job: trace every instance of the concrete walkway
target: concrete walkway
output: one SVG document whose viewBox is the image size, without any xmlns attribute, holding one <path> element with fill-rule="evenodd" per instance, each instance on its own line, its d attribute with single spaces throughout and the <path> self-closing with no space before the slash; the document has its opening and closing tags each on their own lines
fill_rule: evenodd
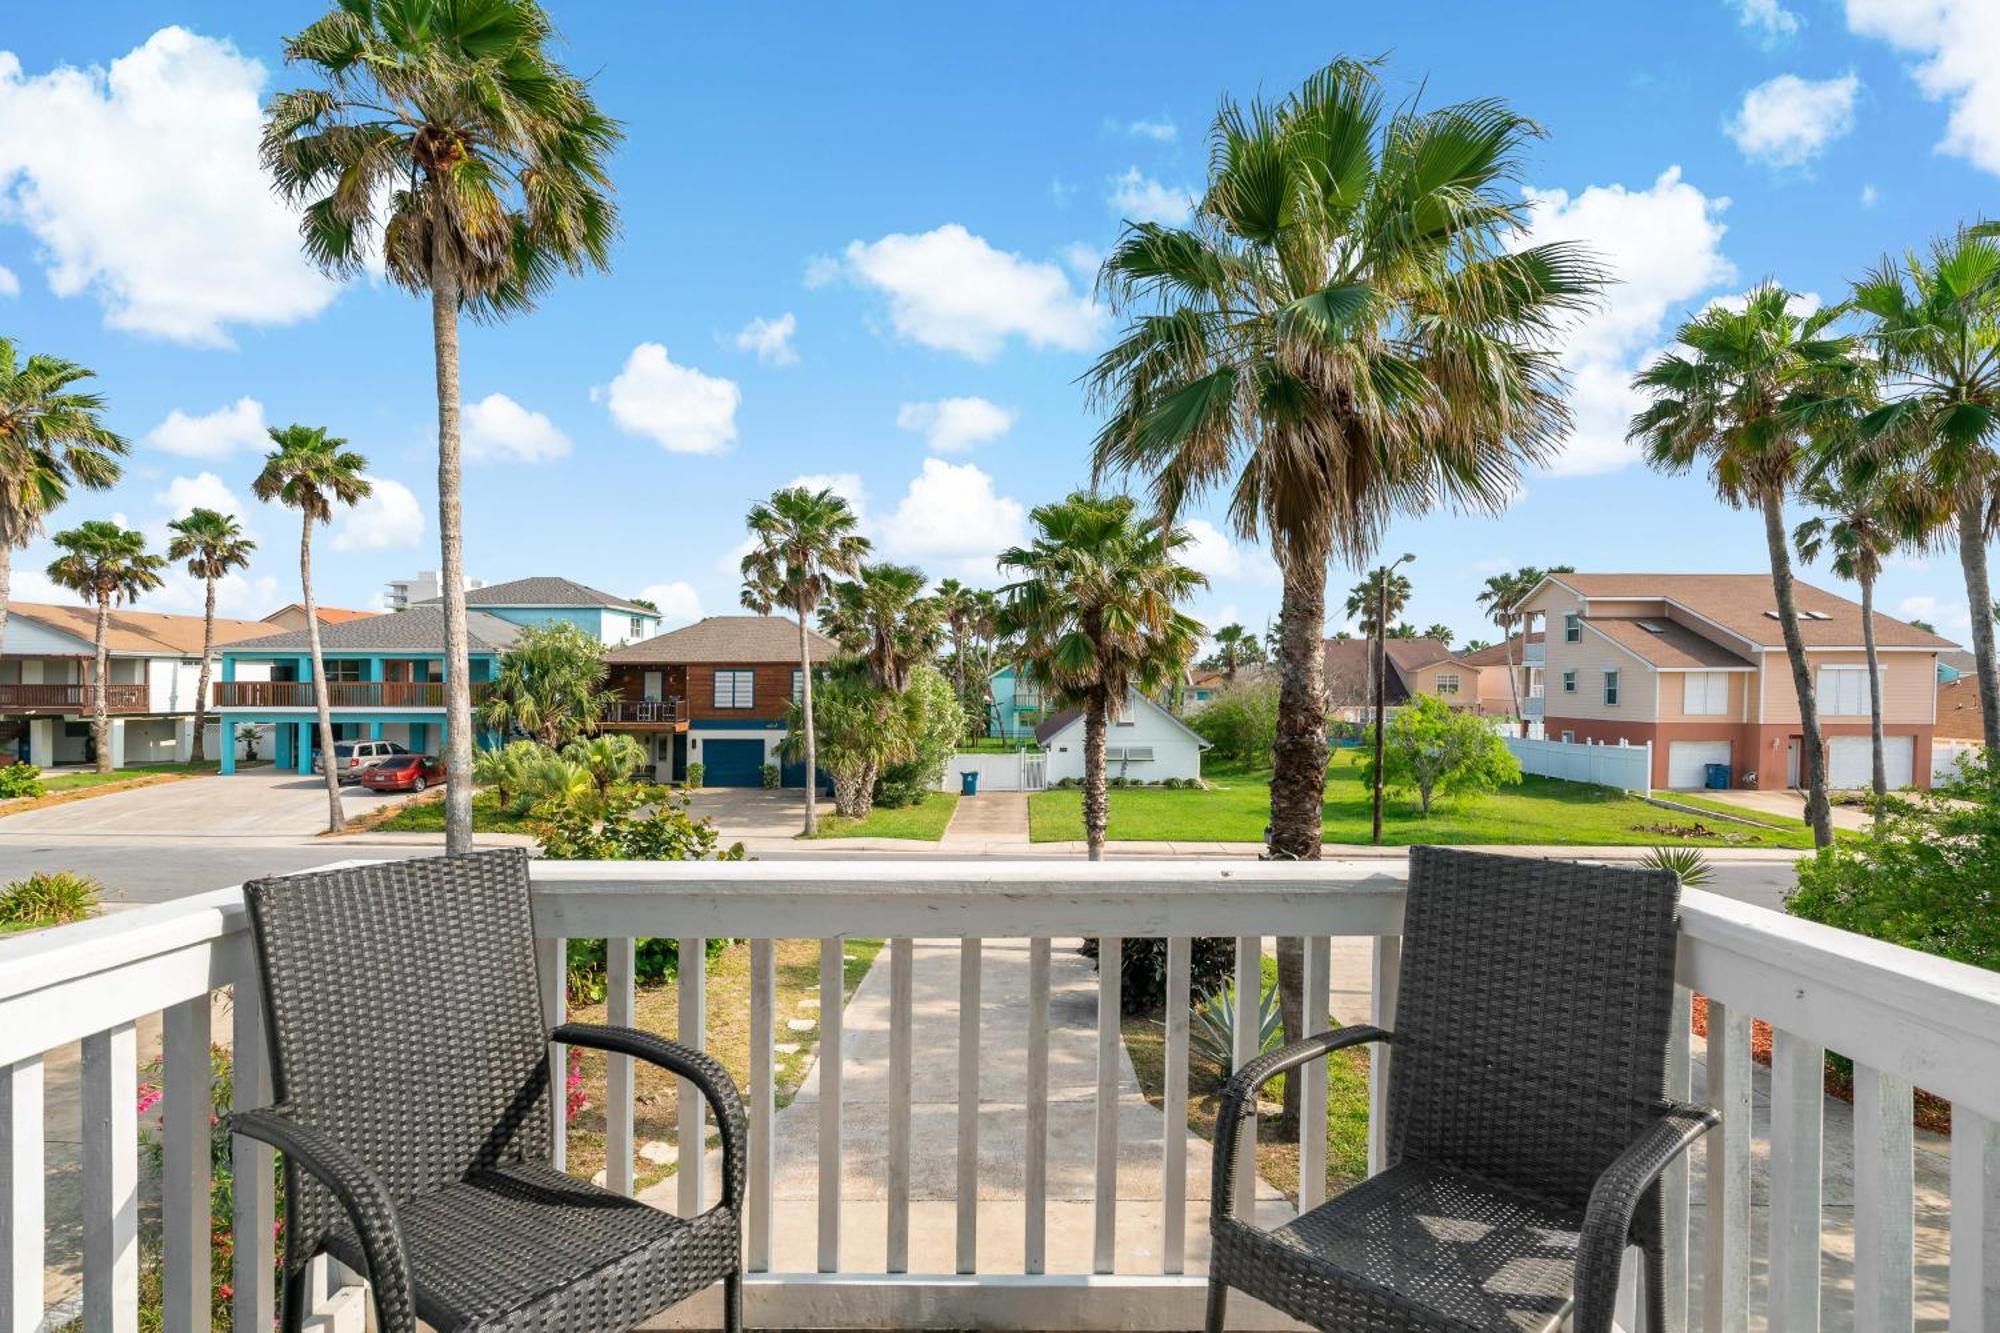
<svg viewBox="0 0 2000 1333">
<path fill-rule="evenodd" d="M 1800 821 L 1804 820 L 1805 800 L 1801 793 L 1788 790 L 1761 790 L 1727 789 L 1699 792 L 1702 797 L 1742 808 L 1747 816 L 1781 816 Z M 1829 812 L 1835 828 L 1864 831 L 1871 827 L 1872 821 L 1865 807 L 1834 805 Z"/>
<path fill-rule="evenodd" d="M 939 844 L 939 850 L 952 853 L 995 855 L 1023 855 L 1031 845 L 1027 794 L 1018 792 L 993 792 L 970 797 L 961 797 Z"/>
</svg>

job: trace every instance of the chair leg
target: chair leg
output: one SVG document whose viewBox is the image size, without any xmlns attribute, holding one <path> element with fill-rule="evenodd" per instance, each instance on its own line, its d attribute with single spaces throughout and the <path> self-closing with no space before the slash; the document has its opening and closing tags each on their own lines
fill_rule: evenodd
<svg viewBox="0 0 2000 1333">
<path fill-rule="evenodd" d="M 1222 1281 L 1212 1278 L 1208 1285 L 1206 1311 L 1204 1325 L 1205 1333 L 1223 1333 L 1225 1326 L 1227 1298 L 1229 1289 Z"/>
<path fill-rule="evenodd" d="M 724 1333 L 740 1333 L 743 1327 L 742 1306 L 742 1273 L 736 1272 L 724 1278 L 723 1299 L 724 1303 L 723 1320 Z"/>
<path fill-rule="evenodd" d="M 301 1333 L 306 1312 L 308 1289 L 309 1268 L 294 1269 L 287 1265 L 283 1272 L 281 1291 L 281 1311 L 279 1327 L 282 1333 Z"/>
<path fill-rule="evenodd" d="M 1681 1333 L 1681 1330 L 1670 1330 L 1667 1321 L 1664 1246 L 1656 1243 L 1644 1249 L 1643 1295 L 1645 1310 L 1645 1333 Z"/>
</svg>

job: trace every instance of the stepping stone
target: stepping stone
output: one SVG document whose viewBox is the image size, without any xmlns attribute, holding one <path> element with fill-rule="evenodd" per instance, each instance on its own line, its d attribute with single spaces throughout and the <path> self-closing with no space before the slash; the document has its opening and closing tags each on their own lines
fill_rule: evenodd
<svg viewBox="0 0 2000 1333">
<path fill-rule="evenodd" d="M 808 997 L 800 1000 L 797 1007 L 806 1010 L 815 1010 L 821 1008 L 821 1001 L 816 997 Z"/>
<path fill-rule="evenodd" d="M 812 1031 L 818 1026 L 816 1020 L 797 1018 L 787 1020 L 787 1027 L 793 1031 L 803 1032 Z"/>
<path fill-rule="evenodd" d="M 775 1044 L 774 1049 L 776 1053 L 784 1055 L 796 1054 L 801 1048 L 800 1044 L 796 1042 L 781 1042 Z"/>
<path fill-rule="evenodd" d="M 648 1162 L 661 1166 L 673 1164 L 677 1161 L 677 1150 L 674 1146 L 656 1141 L 649 1141 L 639 1148 L 638 1155 Z"/>
</svg>

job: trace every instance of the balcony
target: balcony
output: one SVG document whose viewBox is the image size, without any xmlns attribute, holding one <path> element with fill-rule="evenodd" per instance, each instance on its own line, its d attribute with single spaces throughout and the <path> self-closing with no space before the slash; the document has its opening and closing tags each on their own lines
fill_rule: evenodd
<svg viewBox="0 0 2000 1333">
<path fill-rule="evenodd" d="M 632 699 L 614 698 L 606 700 L 600 715 L 599 726 L 610 729 L 667 730 L 685 729 L 688 719 L 685 700 L 676 696 L 657 699 Z"/>
<path fill-rule="evenodd" d="M 336 709 L 399 710 L 441 710 L 447 706 L 445 682 L 339 681 L 327 683 L 329 708 Z M 313 681 L 237 681 L 213 683 L 214 707 L 220 710 L 300 710 L 317 708 L 318 698 Z M 471 687 L 474 703 L 482 699 L 490 687 L 487 682 L 474 682 Z"/>
<path fill-rule="evenodd" d="M 835 861 L 813 863 L 535 863 L 535 915 L 549 1016 L 562 1020 L 564 939 L 609 937 L 611 1022 L 634 1014 L 633 937 L 680 936 L 680 1041 L 698 1044 L 709 1002 L 704 940 L 748 939 L 750 1185 L 745 1205 L 750 1327 L 1105 1329 L 1200 1328 L 1205 1237 L 1203 1145 L 1188 1129 L 1186 1019 L 1164 1025 L 1162 1106 L 1121 1093 L 1119 968 L 1110 965 L 1051 1000 L 1051 944 L 1094 935 L 1114 960 L 1126 935 L 1170 937 L 1168 1014 L 1186 1015 L 1190 936 L 1238 935 L 1237 975 L 1251 985 L 1269 936 L 1305 935 L 1309 1026 L 1327 1026 L 1330 990 L 1343 997 L 1338 1019 L 1394 1025 L 1403 894 L 1400 872 L 1350 863 Z M 1706 996 L 1706 1040 L 1679 1022 L 1669 1052 L 1669 1094 L 1715 1104 L 1723 1124 L 1664 1179 L 1672 1326 L 1814 1328 L 1823 1299 L 1830 1324 L 1869 1330 L 2000 1328 L 2000 977 L 1692 890 L 1681 909 L 1678 1011 Z M 44 1119 L 44 1069 L 81 1041 L 82 1309 L 87 1327 L 137 1327 L 142 1147 L 135 1096 L 140 1024 L 165 1019 L 160 1185 L 166 1327 L 209 1327 L 209 1041 L 235 1044 L 237 1104 L 266 1104 L 268 1079 L 241 893 L 223 890 L 0 943 L 0 1302 L 8 1330 L 37 1328 L 50 1235 L 45 1146 L 64 1132 Z M 822 1061 L 810 1095 L 777 1110 L 772 1052 L 789 1016 L 778 1011 L 774 937 L 818 940 Z M 266 1152 L 236 1141 L 234 1326 L 272 1327 L 273 1170 Z M 1913 1165 L 1912 1086 L 1953 1102 L 1947 1189 Z M 1299 1147 L 1305 1205 L 1318 1202 L 1327 1146 L 1326 1078 L 1307 1078 Z M 879 1005 L 843 1007 L 843 937 L 884 939 Z M 612 1161 L 633 1161 L 631 1067 L 612 1064 L 606 1126 Z M 363 1289 L 337 1270 L 314 1288 L 326 1329 L 361 1329 Z M 1819 1092 L 1824 1047 L 1854 1059 L 1852 1131 Z M 958 1005 L 913 1005 L 910 968 L 933 966 L 945 954 Z M 659 1198 L 688 1213 L 713 1198 L 708 1172 L 683 1171 Z M 913 1116 L 956 1142 L 956 1163 L 912 1160 Z M 651 1326 L 715 1326 L 712 1292 Z M 1369 1100 L 1370 1168 L 1385 1160 L 1381 1086 Z M 1286 1327 L 1239 1296 L 1231 1328 Z M 1822 1189 L 1823 1170 L 1851 1157 L 1853 1195 Z M 679 1141 L 702 1140 L 700 1102 L 680 1102 Z M 1771 1027 L 1771 1069 L 1752 1062 L 1752 1019 Z M 1255 1006 L 1240 1006 L 1237 1050 L 1255 1049 Z M 1262 1219 L 1289 1214 L 1293 1205 L 1267 1191 L 1252 1204 Z M 610 1187 L 631 1190 L 630 1169 L 611 1171 Z"/>
<path fill-rule="evenodd" d="M 1526 643 L 1522 646 L 1521 659 L 1521 665 L 1532 667 L 1544 665 L 1546 660 L 1546 641 L 1534 641 Z"/>
<path fill-rule="evenodd" d="M 1521 699 L 1522 716 L 1526 719 L 1533 720 L 1543 718 L 1545 711 L 1544 706 L 1545 702 L 1544 697 L 1539 695 L 1532 695 Z"/>
<path fill-rule="evenodd" d="M 30 684 L 0 684 L 0 713 L 59 715 L 88 715 L 94 711 L 93 687 L 82 683 Z M 143 713 L 149 709 L 149 687 L 143 683 L 113 684 L 103 687 L 107 713 Z"/>
</svg>

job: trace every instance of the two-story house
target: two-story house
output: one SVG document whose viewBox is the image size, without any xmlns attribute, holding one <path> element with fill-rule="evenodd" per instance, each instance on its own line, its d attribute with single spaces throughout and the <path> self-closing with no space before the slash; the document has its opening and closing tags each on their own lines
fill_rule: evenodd
<svg viewBox="0 0 2000 1333">
<path fill-rule="evenodd" d="M 645 747 L 657 781 L 683 781 L 690 763 L 702 764 L 704 786 L 760 786 L 766 764 L 780 766 L 782 785 L 804 787 L 804 763 L 783 763 L 780 751 L 786 732 L 786 711 L 802 690 L 798 621 L 781 616 L 729 615 L 708 617 L 693 624 L 607 652 L 609 701 L 599 729 L 633 734 Z M 817 664 L 839 655 L 837 644 L 809 628 L 806 635 L 811 660 Z"/>
<path fill-rule="evenodd" d="M 93 761 L 91 722 L 98 683 L 94 681 L 96 614 L 94 607 L 10 602 L 0 672 L 0 763 L 22 760 L 41 767 Z M 190 755 L 204 640 L 204 617 L 113 608 L 108 632 L 108 679 L 103 682 L 113 766 L 186 761 Z M 221 646 L 270 632 L 263 622 L 217 618 L 215 641 Z M 209 756 L 221 754 L 220 730 L 212 723 L 203 747 Z"/>
<path fill-rule="evenodd" d="M 1014 666 L 1008 665 L 994 672 L 989 680 L 990 712 L 987 731 L 991 738 L 1026 744 L 1034 744 L 1036 729 L 1050 715 L 1040 686 L 1027 678 Z"/>
<path fill-rule="evenodd" d="M 1525 610 L 1545 617 L 1543 722 L 1548 740 L 1652 745 L 1655 788 L 1692 788 L 1705 785 L 1709 765 L 1728 765 L 1732 785 L 1769 789 L 1800 786 L 1803 745 L 1798 703 L 1769 574 L 1563 574 L 1547 576 L 1524 601 Z M 1839 788 L 1866 787 L 1871 773 L 1870 706 L 1860 607 L 1847 599 L 1800 581 L 1795 588 L 1800 624 L 1827 749 L 1830 785 Z M 1877 612 L 1874 627 L 1879 652 L 1887 776 L 1891 787 L 1929 786 L 1937 712 L 1937 656 L 1956 647 L 1949 640 Z"/>
<path fill-rule="evenodd" d="M 1384 646 L 1387 669 L 1383 690 L 1385 706 L 1393 708 L 1407 704 L 1413 697 L 1430 694 L 1456 709 L 1479 710 L 1481 670 L 1437 640 L 1389 638 Z M 1325 684 L 1329 718 L 1371 724 L 1374 701 L 1374 642 L 1369 638 L 1331 639 L 1324 640 Z"/>
<path fill-rule="evenodd" d="M 1543 632 L 1536 630 L 1481 649 L 1460 654 L 1461 663 L 1476 669 L 1478 674 L 1477 695 L 1479 712 L 1492 716 L 1517 716 L 1529 721 L 1540 720 L 1543 706 L 1545 652 Z"/>
</svg>

